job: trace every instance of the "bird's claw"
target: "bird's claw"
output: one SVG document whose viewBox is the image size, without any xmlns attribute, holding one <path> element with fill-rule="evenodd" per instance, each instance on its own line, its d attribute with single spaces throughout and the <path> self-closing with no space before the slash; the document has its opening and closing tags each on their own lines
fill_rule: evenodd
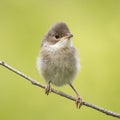
<svg viewBox="0 0 120 120">
<path fill-rule="evenodd" d="M 79 97 L 77 98 L 75 104 L 76 102 L 76 107 L 80 109 L 80 108 L 82 105 L 83 104 L 82 99 L 83 98 Z"/>
<path fill-rule="evenodd" d="M 45 94 L 49 95 L 50 91 L 51 93 L 51 88 L 49 84 L 45 87 Z"/>
</svg>

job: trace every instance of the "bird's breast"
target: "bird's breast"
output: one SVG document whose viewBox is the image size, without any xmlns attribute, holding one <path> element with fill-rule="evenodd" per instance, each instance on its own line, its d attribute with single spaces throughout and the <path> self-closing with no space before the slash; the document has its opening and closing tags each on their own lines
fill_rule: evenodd
<svg viewBox="0 0 120 120">
<path fill-rule="evenodd" d="M 66 48 L 57 50 L 53 51 L 55 50 L 42 51 L 41 49 L 40 65 L 41 73 L 43 77 L 44 77 L 47 82 L 50 80 L 51 82 L 52 83 L 56 85 L 56 86 L 60 86 L 71 82 L 74 78 L 78 70 L 79 64 L 78 57 L 76 51 L 77 50 L 73 47 L 69 47 L 71 48 Z"/>
</svg>

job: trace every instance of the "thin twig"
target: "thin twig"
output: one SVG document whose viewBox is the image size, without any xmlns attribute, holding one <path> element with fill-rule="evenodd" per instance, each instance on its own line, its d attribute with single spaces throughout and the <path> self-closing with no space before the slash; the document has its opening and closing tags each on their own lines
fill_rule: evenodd
<svg viewBox="0 0 120 120">
<path fill-rule="evenodd" d="M 24 78 L 29 81 L 34 85 L 42 88 L 45 88 L 45 85 L 43 85 L 40 83 L 31 78 L 19 71 L 12 67 L 6 63 L 2 61 L 0 61 L 0 65 L 1 65 L 13 72 Z M 118 113 L 113 112 L 106 109 L 100 107 L 96 105 L 89 103 L 85 101 L 83 101 L 83 105 L 91 108 L 103 113 L 114 117 L 120 118 L 120 114 Z M 74 97 L 67 94 L 61 91 L 56 90 L 52 88 L 51 91 L 52 92 L 56 94 L 71 100 L 74 101 L 76 101 L 76 97 L 75 99 Z"/>
</svg>

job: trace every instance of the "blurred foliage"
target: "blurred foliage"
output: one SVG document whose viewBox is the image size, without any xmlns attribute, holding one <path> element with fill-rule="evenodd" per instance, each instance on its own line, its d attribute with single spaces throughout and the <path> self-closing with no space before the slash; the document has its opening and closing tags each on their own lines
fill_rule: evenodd
<svg viewBox="0 0 120 120">
<path fill-rule="evenodd" d="M 53 0 L 50 1 L 46 0 L 0 0 L 0 60 L 3 60 L 17 69 L 23 72 L 29 76 L 41 82 L 41 83 L 45 83 L 40 76 L 36 68 L 36 59 L 38 55 L 40 43 L 43 36 L 47 31 L 52 24 L 58 21 L 63 21 L 67 23 L 71 30 L 74 35 L 74 43 L 77 48 L 80 55 L 80 61 L 82 68 L 75 80 L 74 83 L 76 87 L 80 92 L 83 99 L 87 101 L 120 113 L 120 68 L 120 0 L 59 0 L 61 1 Z M 57 120 L 65 119 L 74 120 L 81 119 L 86 120 L 90 119 L 105 120 L 113 120 L 116 118 L 109 117 L 102 114 L 94 110 L 84 107 L 79 110 L 76 109 L 74 103 L 64 98 L 51 94 L 48 96 L 44 95 L 44 91 L 37 87 L 33 86 L 25 80 L 17 75 L 0 66 L 0 119 L 3 120 L 27 120 L 25 119 L 34 120 L 32 119 Z M 70 87 L 66 85 L 66 86 L 60 88 L 54 87 L 72 95 L 74 94 Z"/>
</svg>

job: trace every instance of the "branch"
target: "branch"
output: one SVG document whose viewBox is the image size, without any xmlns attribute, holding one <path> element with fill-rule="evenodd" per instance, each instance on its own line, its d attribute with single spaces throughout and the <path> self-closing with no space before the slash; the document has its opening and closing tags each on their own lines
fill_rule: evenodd
<svg viewBox="0 0 120 120">
<path fill-rule="evenodd" d="M 43 85 L 40 83 L 31 78 L 19 71 L 12 67 L 6 63 L 2 61 L 0 61 L 0 65 L 1 65 L 6 68 L 15 73 L 24 78 L 30 82 L 34 85 L 40 87 L 44 89 L 45 87 L 45 85 Z M 114 116 L 112 117 L 120 118 L 120 114 L 118 113 L 113 112 L 98 106 L 87 102 L 85 101 L 83 101 L 83 105 L 91 108 L 103 113 L 107 115 Z M 52 92 L 56 94 L 71 100 L 74 101 L 76 101 L 76 97 L 75 99 L 74 97 L 67 94 L 61 91 L 56 90 L 52 88 L 51 91 Z"/>
</svg>

